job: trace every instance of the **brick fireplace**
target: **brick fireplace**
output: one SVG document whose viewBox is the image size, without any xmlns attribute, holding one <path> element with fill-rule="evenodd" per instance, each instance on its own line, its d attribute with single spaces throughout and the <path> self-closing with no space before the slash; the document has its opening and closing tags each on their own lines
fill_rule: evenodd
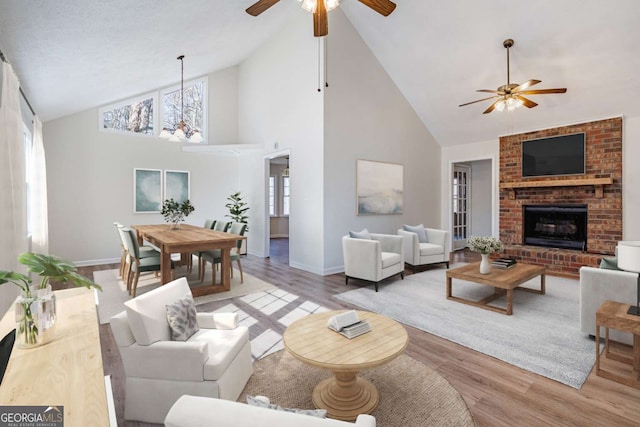
<svg viewBox="0 0 640 427">
<path fill-rule="evenodd" d="M 521 261 L 546 266 L 550 274 L 577 276 L 581 265 L 597 266 L 604 255 L 612 255 L 617 242 L 622 239 L 622 117 L 604 120 L 508 136 L 500 138 L 500 238 L 505 244 L 505 254 Z M 587 220 L 585 250 L 547 247 L 524 244 L 524 206 L 543 206 L 551 205 L 570 206 L 587 206 Z M 522 178 L 521 141 L 578 133 L 585 132 L 585 175 Z"/>
</svg>

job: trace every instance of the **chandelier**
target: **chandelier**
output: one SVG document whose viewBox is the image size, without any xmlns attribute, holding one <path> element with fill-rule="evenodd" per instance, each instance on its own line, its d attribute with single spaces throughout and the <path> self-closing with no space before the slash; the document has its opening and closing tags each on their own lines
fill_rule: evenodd
<svg viewBox="0 0 640 427">
<path fill-rule="evenodd" d="M 180 142 L 201 143 L 203 140 L 201 133 L 197 128 L 191 131 L 191 127 L 184 121 L 184 65 L 183 63 L 184 55 L 181 55 L 176 58 L 181 61 L 181 87 L 180 92 L 181 110 L 181 119 L 179 123 L 174 126 L 176 130 L 172 133 L 168 128 L 164 127 L 159 137 L 174 142 Z"/>
</svg>

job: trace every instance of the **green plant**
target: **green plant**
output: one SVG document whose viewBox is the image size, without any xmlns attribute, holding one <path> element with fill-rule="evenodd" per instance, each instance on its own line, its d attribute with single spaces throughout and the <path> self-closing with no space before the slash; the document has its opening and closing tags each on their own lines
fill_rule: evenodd
<svg viewBox="0 0 640 427">
<path fill-rule="evenodd" d="M 187 216 L 192 213 L 195 209 L 188 199 L 181 203 L 176 201 L 173 198 L 164 200 L 161 212 L 166 222 L 172 223 L 177 226 L 180 222 L 184 221 Z"/>
<path fill-rule="evenodd" d="M 0 285 L 7 283 L 13 283 L 20 289 L 22 298 L 21 302 L 23 315 L 20 321 L 20 334 L 25 333 L 25 344 L 37 344 L 38 325 L 33 321 L 31 305 L 37 298 L 33 293 L 47 288 L 50 280 L 65 283 L 69 282 L 79 287 L 103 289 L 90 279 L 77 273 L 77 268 L 70 262 L 55 256 L 30 252 L 18 255 L 18 262 L 26 266 L 29 272 L 34 273 L 40 276 L 40 283 L 35 287 L 30 286 L 33 279 L 23 274 L 11 271 L 0 270 Z"/>
<path fill-rule="evenodd" d="M 234 222 L 247 224 L 249 216 L 245 213 L 250 209 L 246 202 L 243 202 L 241 192 L 236 192 L 228 197 L 227 200 L 230 202 L 225 205 L 229 210 L 229 214 L 224 216 L 232 218 Z M 249 231 L 248 225 L 244 231 Z"/>
</svg>

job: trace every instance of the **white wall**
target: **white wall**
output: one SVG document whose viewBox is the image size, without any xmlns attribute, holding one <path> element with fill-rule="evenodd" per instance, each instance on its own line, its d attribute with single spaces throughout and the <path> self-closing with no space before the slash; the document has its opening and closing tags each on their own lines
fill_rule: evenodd
<svg viewBox="0 0 640 427">
<path fill-rule="evenodd" d="M 499 139 L 447 147 L 442 147 L 442 165 L 440 181 L 441 193 L 440 206 L 443 223 L 443 227 L 448 230 L 451 230 L 451 187 L 452 189 L 451 181 L 453 166 L 456 163 L 463 163 L 474 164 L 474 161 L 485 160 L 491 163 L 491 170 L 488 176 L 492 177 L 492 183 L 490 186 L 490 197 L 489 210 L 491 210 L 491 227 L 487 234 L 498 237 L 499 227 L 499 194 L 498 190 L 499 178 Z M 472 186 L 473 184 L 473 173 L 472 171 Z"/>
<path fill-rule="evenodd" d="M 202 225 L 207 218 L 223 218 L 226 213 L 226 197 L 240 187 L 238 172 L 239 166 L 238 156 L 230 155 L 208 155 L 181 152 L 181 143 L 173 143 L 153 137 L 126 135 L 98 130 L 98 109 L 93 109 L 45 123 L 43 129 L 47 162 L 50 252 L 81 264 L 105 262 L 119 258 L 119 241 L 113 225 L 114 221 L 131 224 L 160 223 L 164 221 L 160 214 L 133 214 L 133 168 L 144 168 L 184 170 L 191 172 L 191 200 L 196 209 L 187 219 L 187 223 Z M 237 142 L 237 67 L 209 74 L 209 137 L 216 142 Z"/>
<path fill-rule="evenodd" d="M 487 236 L 492 235 L 492 188 L 493 184 L 492 169 L 492 164 L 491 160 L 480 160 L 466 163 L 471 166 L 471 219 L 470 226 L 471 234 L 476 235 Z"/>
<path fill-rule="evenodd" d="M 324 251 L 325 273 L 343 272 L 342 237 L 350 230 L 359 230 L 366 227 L 372 232 L 395 234 L 402 225 L 424 223 L 427 227 L 441 227 L 439 204 L 441 191 L 439 185 L 431 185 L 440 178 L 440 147 L 340 9 L 331 12 L 328 42 L 328 87 L 325 91 L 325 194 L 324 218 L 325 240 Z M 374 160 L 404 165 L 404 213 L 400 215 L 379 215 L 357 216 L 356 211 L 356 159 Z"/>
<path fill-rule="evenodd" d="M 318 59 L 317 42 L 312 35 L 310 14 L 301 10 L 276 36 L 269 40 L 239 67 L 239 138 L 242 143 L 264 144 L 270 152 L 290 150 L 291 197 L 290 234 L 290 266 L 321 274 L 323 270 L 322 248 L 324 243 L 323 230 L 323 149 L 324 133 L 323 103 L 322 94 L 317 93 Z M 266 214 L 265 201 L 266 179 L 269 162 L 257 156 L 251 163 L 243 164 L 241 180 L 243 190 L 250 196 L 252 207 L 251 243 L 259 245 L 253 249 L 258 253 L 265 253 L 265 239 L 256 236 L 265 236 Z M 279 148 L 273 147 L 276 141 Z"/>
<path fill-rule="evenodd" d="M 640 117 L 626 118 L 623 117 L 623 224 L 623 239 L 628 240 L 640 240 L 640 222 L 636 216 L 640 210 L 640 167 L 638 167 L 638 159 L 640 159 Z"/>
</svg>

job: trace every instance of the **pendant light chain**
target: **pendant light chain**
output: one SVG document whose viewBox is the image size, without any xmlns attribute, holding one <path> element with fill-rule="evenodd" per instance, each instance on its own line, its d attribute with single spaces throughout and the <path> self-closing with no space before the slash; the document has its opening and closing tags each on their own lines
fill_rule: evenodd
<svg viewBox="0 0 640 427">
<path fill-rule="evenodd" d="M 180 55 L 177 59 L 181 60 L 181 124 L 184 123 L 184 65 L 183 58 L 184 60 L 184 55 Z"/>
</svg>

